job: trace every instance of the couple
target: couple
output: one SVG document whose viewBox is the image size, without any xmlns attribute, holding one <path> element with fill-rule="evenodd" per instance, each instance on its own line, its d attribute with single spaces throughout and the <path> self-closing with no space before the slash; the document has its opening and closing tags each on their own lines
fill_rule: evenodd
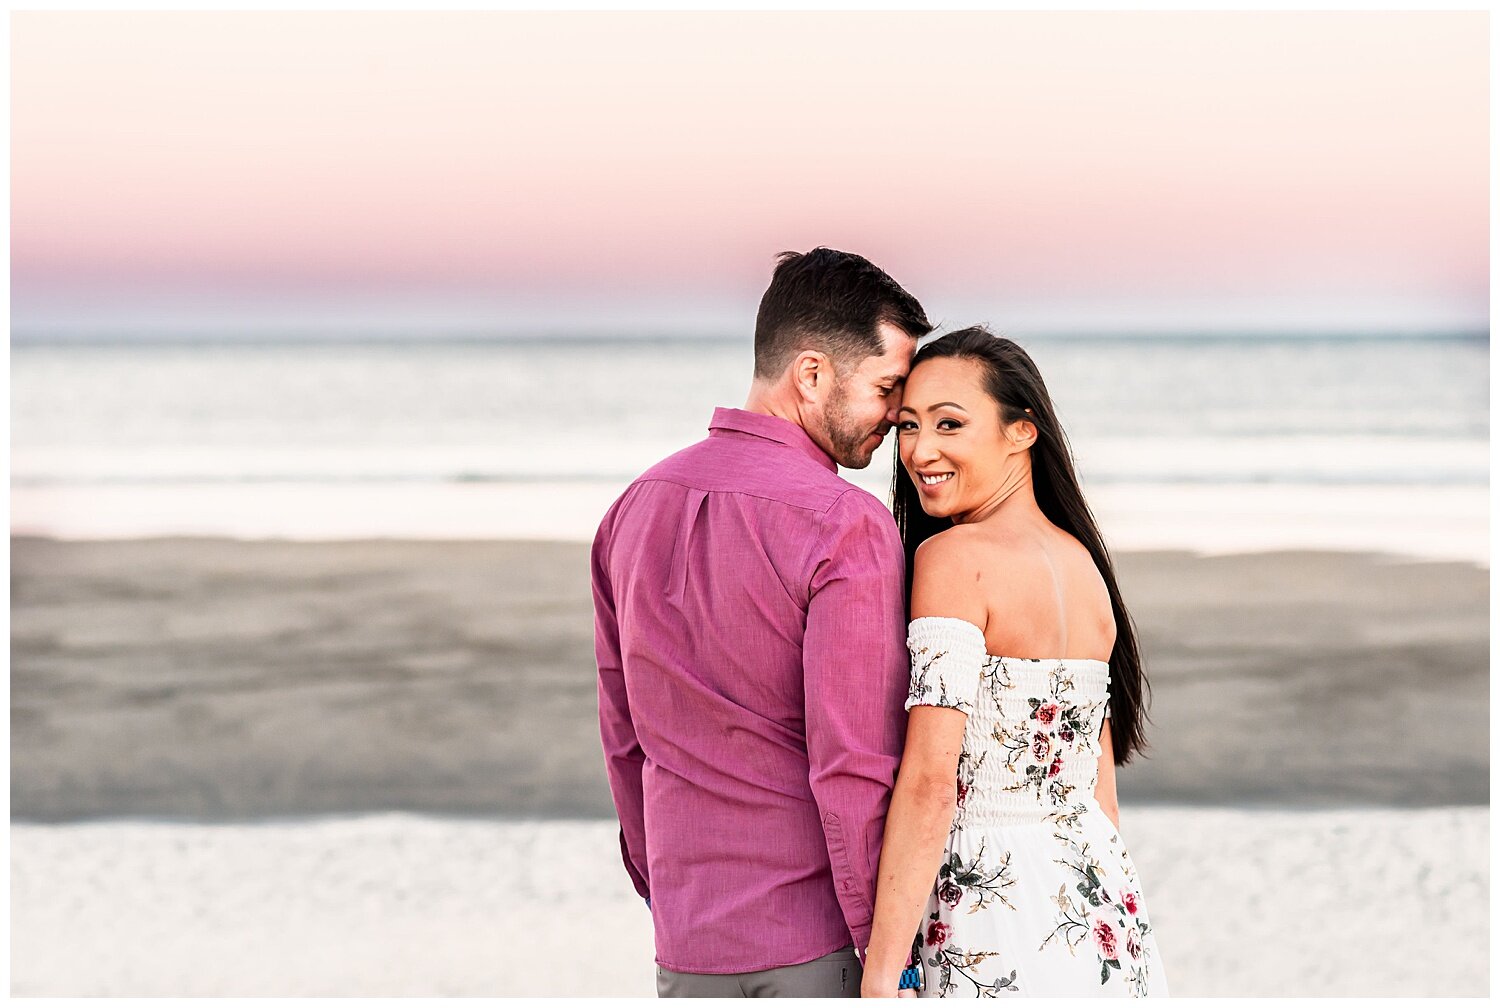
<svg viewBox="0 0 1500 1008">
<path fill-rule="evenodd" d="M 932 329 L 920 304 L 884 272 L 858 255 L 822 248 L 782 255 L 757 313 L 754 377 L 745 409 L 715 409 L 706 439 L 660 462 L 635 481 L 605 514 L 591 552 L 602 739 L 626 869 L 654 919 L 659 996 L 899 996 L 920 983 L 920 996 L 1165 994 L 1165 979 L 1135 871 L 1119 833 L 1113 769 L 1143 747 L 1145 682 L 1131 623 L 1044 383 L 1023 349 L 976 327 L 915 346 Z M 892 511 L 837 475 L 837 465 L 863 469 L 892 427 L 898 440 Z"/>
</svg>

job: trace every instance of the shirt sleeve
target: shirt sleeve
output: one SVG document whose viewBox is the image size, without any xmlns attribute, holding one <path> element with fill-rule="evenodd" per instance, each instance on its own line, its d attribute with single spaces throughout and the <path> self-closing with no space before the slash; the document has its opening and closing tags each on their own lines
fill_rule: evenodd
<svg viewBox="0 0 1500 1008">
<path fill-rule="evenodd" d="M 907 656 L 902 634 L 905 621 L 904 555 L 894 520 L 882 504 L 861 490 L 847 490 L 826 514 L 825 532 L 814 555 L 803 649 L 806 727 L 811 789 L 820 815 L 839 904 L 857 949 L 868 946 L 884 823 L 906 730 L 902 702 L 907 689 Z"/>
<path fill-rule="evenodd" d="M 610 788 L 620 823 L 620 846 L 625 867 L 638 894 L 650 900 L 649 877 L 646 853 L 642 775 L 644 756 L 633 724 L 623 672 L 613 590 L 609 574 L 608 557 L 618 500 L 606 515 L 596 535 L 591 552 L 591 577 L 595 618 L 595 642 L 601 736 Z"/>
<path fill-rule="evenodd" d="M 911 658 L 909 691 L 904 707 L 908 710 L 917 705 L 946 707 L 972 714 L 985 657 L 985 638 L 980 627 L 965 620 L 948 617 L 919 617 L 909 625 L 907 645 Z"/>
</svg>

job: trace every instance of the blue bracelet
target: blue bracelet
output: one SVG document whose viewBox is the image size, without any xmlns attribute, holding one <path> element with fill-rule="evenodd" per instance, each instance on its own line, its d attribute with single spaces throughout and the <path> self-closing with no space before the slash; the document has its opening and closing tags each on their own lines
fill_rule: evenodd
<svg viewBox="0 0 1500 1008">
<path fill-rule="evenodd" d="M 921 989 L 921 974 L 920 969 L 916 966 L 908 966 L 901 974 L 898 989 L 904 990 L 909 989 Z"/>
</svg>

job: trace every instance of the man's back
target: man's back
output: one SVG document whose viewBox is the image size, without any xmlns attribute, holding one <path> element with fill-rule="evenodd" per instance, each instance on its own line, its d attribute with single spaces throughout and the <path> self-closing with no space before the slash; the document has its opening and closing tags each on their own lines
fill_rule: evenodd
<svg viewBox="0 0 1500 1008">
<path fill-rule="evenodd" d="M 642 896 L 650 896 L 660 965 L 690 973 L 738 973 L 800 963 L 867 939 L 884 816 L 905 731 L 902 704 L 908 685 L 901 546 L 892 518 L 879 501 L 839 478 L 832 460 L 795 424 L 763 414 L 717 409 L 709 438 L 657 464 L 632 485 L 604 518 L 593 553 L 602 735 L 627 866 Z"/>
</svg>

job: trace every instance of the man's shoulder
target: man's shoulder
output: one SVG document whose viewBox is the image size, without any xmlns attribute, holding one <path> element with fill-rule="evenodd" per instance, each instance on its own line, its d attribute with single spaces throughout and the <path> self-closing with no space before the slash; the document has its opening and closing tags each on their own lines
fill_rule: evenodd
<svg viewBox="0 0 1500 1008">
<path fill-rule="evenodd" d="M 883 502 L 867 490 L 845 481 L 844 490 L 822 518 L 825 534 L 822 538 L 829 557 L 848 549 L 854 543 L 863 541 L 882 555 L 901 555 L 903 550 L 899 531 L 892 513 Z"/>
<path fill-rule="evenodd" d="M 840 477 L 838 495 L 829 508 L 829 517 L 832 521 L 856 524 L 873 523 L 883 527 L 888 526 L 894 529 L 895 525 L 893 516 L 886 504 L 869 491 Z"/>
<path fill-rule="evenodd" d="M 700 467 L 703 460 L 713 455 L 712 437 L 708 437 L 684 447 L 663 458 L 651 466 L 633 481 L 632 485 L 657 479 L 672 479 Z"/>
</svg>

